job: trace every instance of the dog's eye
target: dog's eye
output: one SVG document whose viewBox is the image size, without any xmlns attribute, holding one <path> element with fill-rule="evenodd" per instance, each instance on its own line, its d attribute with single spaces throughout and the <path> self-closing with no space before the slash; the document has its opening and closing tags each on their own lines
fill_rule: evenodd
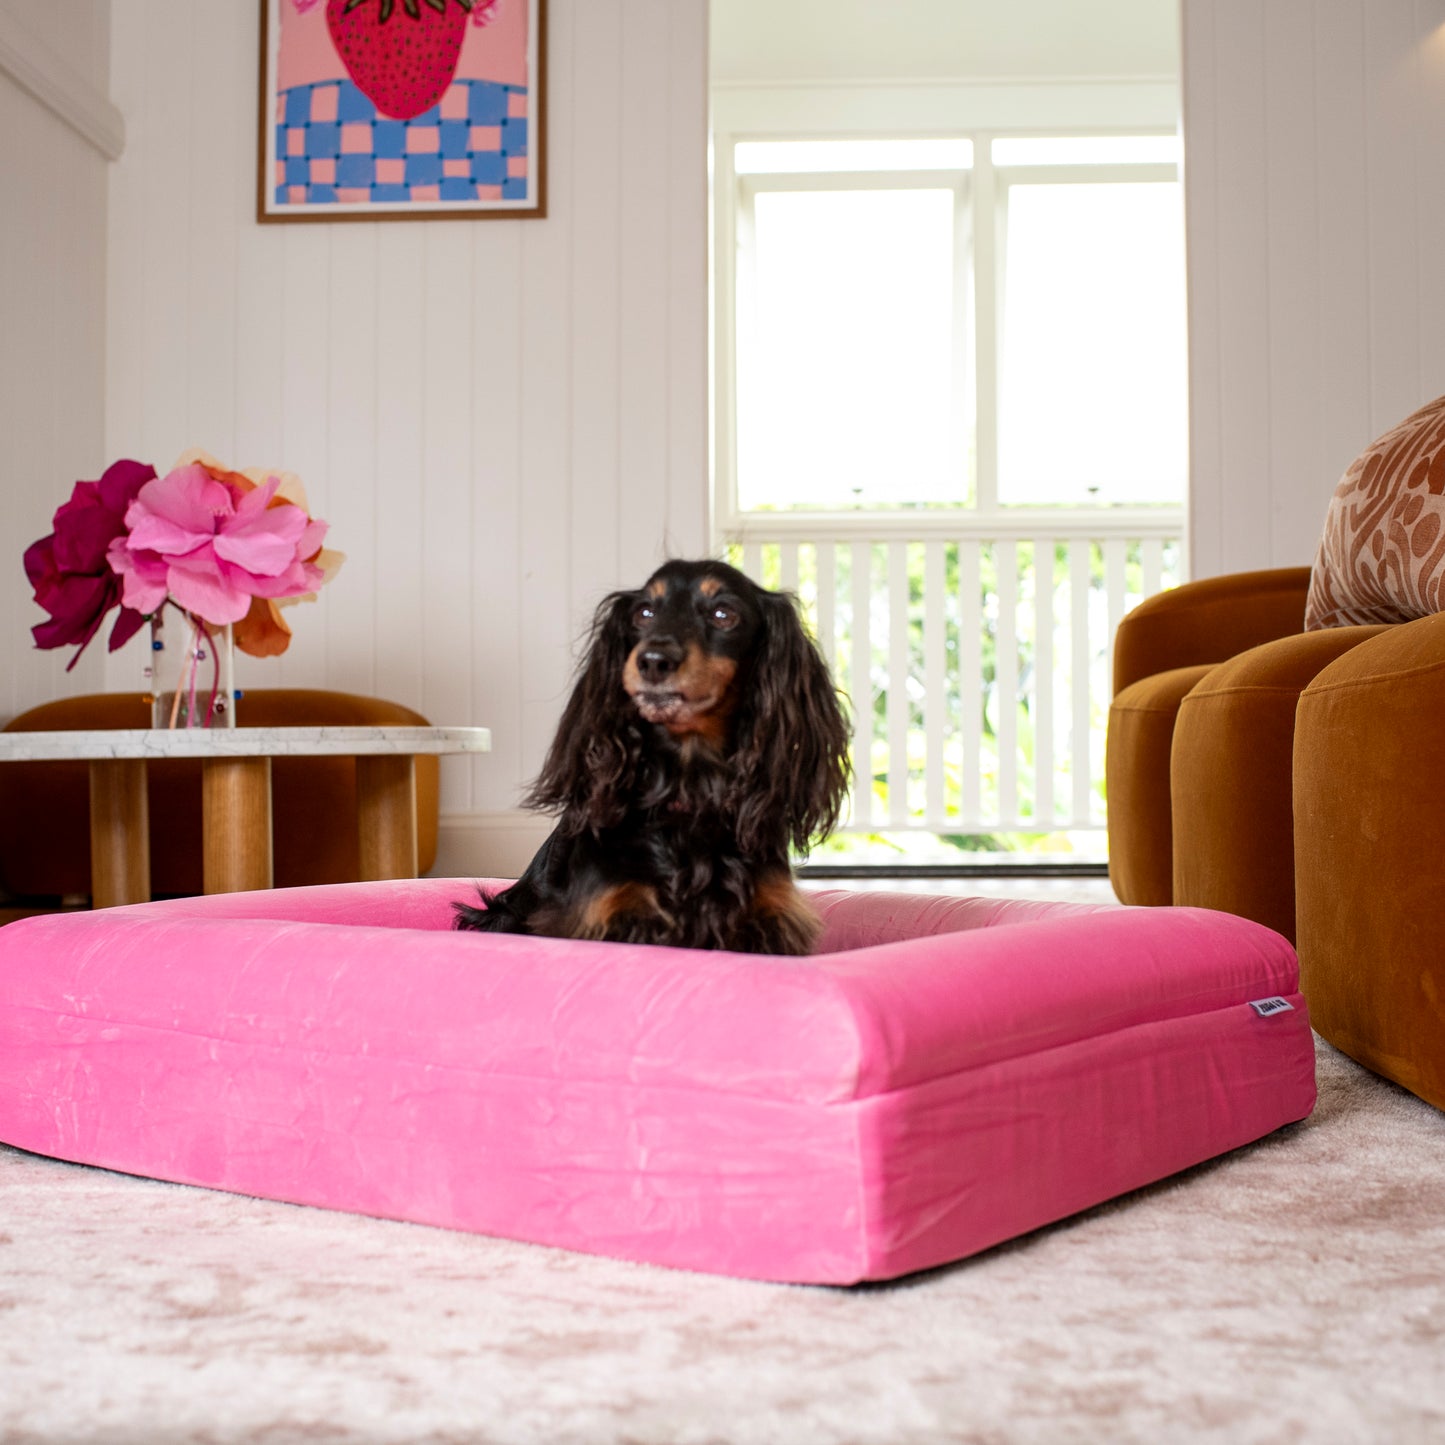
<svg viewBox="0 0 1445 1445">
<path fill-rule="evenodd" d="M 653 620 L 656 614 L 654 606 L 649 602 L 643 602 L 637 606 L 632 617 L 633 625 L 640 628 Z"/>
<path fill-rule="evenodd" d="M 720 630 L 729 631 L 736 627 L 740 620 L 740 615 L 735 608 L 727 604 L 720 603 L 713 605 L 708 614 L 710 623 Z"/>
</svg>

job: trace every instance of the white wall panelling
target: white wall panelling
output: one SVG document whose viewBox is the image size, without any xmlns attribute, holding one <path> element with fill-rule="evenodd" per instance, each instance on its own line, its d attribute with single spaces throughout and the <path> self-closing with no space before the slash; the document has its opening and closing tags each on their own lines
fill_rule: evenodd
<svg viewBox="0 0 1445 1445">
<path fill-rule="evenodd" d="M 4 542 L 0 581 L 0 718 L 8 718 L 41 700 L 95 689 L 99 685 L 101 640 L 69 675 L 63 670 L 71 650 L 42 653 L 32 648 L 29 628 L 44 617 L 32 604 L 20 557 L 27 544 L 48 531 L 51 517 L 78 477 L 92 476 L 102 453 L 105 283 L 106 163 L 96 132 L 87 134 L 86 119 L 98 120 L 107 145 L 118 147 L 124 128 L 104 97 L 104 56 L 108 45 L 107 10 L 81 0 L 57 14 L 39 13 L 28 26 L 15 0 L 0 2 L 0 307 L 0 536 Z"/>
<path fill-rule="evenodd" d="M 46 74 L 74 73 L 102 118 L 106 55 L 126 146 L 106 185 L 102 153 L 22 84 L 0 73 L 1 313 L 7 343 L 0 353 L 0 521 L 13 559 L 0 573 L 0 710 L 6 715 L 65 691 L 133 685 L 137 660 L 89 654 L 74 673 L 28 645 L 35 613 L 17 562 L 71 486 L 123 453 L 165 464 L 196 443 L 240 464 L 275 462 L 299 471 L 350 561 L 319 603 L 297 610 L 293 651 L 242 675 L 254 685 L 308 680 L 395 696 L 444 721 L 490 725 L 496 751 L 447 773 L 444 834 L 459 872 L 488 865 L 475 840 L 527 831 L 513 807 L 550 734 L 583 625 L 603 591 L 630 582 L 665 550 L 698 551 L 706 544 L 705 11 L 704 0 L 551 0 L 551 216 L 548 220 L 257 227 L 254 221 L 256 6 L 231 0 L 128 0 L 112 9 L 96 0 L 0 0 L 0 27 L 50 51 Z M 1182 0 L 1192 379 L 1192 574 L 1308 561 L 1332 485 L 1362 444 L 1445 387 L 1445 269 L 1435 264 L 1445 209 L 1445 0 Z M 909 109 L 887 115 L 892 129 L 928 122 L 950 81 L 902 87 Z M 816 84 L 776 95 L 777 124 L 788 127 L 828 98 Z"/>
<path fill-rule="evenodd" d="M 1183 89 L 1191 335 L 1191 574 L 1203 576 L 1245 568 L 1302 564 L 1311 561 L 1329 497 L 1343 470 L 1372 438 L 1445 389 L 1445 276 L 1438 262 L 1445 192 L 1445 0 L 1183 0 Z"/>
<path fill-rule="evenodd" d="M 376 693 L 417 707 L 436 722 L 491 728 L 491 755 L 443 760 L 443 871 L 509 871 L 539 829 L 514 809 L 550 738 L 592 608 L 609 589 L 636 584 L 668 550 L 695 553 L 706 547 L 706 0 L 549 0 L 549 218 L 257 227 L 255 220 L 257 6 L 229 0 L 129 0 L 113 12 L 112 95 L 128 126 L 125 156 L 112 168 L 105 455 L 134 454 L 162 467 L 196 444 L 237 465 L 280 465 L 298 473 L 348 561 L 318 602 L 289 612 L 296 637 L 284 658 L 239 667 L 242 686 L 320 685 Z M 139 662 L 122 654 L 106 671 L 109 686 L 129 687 Z"/>
</svg>

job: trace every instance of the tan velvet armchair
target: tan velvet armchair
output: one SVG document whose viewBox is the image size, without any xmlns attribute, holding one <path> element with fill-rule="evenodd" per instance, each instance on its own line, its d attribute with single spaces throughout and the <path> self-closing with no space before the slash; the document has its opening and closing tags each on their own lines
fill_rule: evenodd
<svg viewBox="0 0 1445 1445">
<path fill-rule="evenodd" d="M 1126 904 L 1206 906 L 1248 917 L 1296 938 L 1292 789 L 1295 712 L 1300 693 L 1323 667 L 1383 628 L 1349 627 L 1306 633 L 1302 629 L 1311 569 L 1291 568 L 1208 579 L 1153 596 L 1125 617 L 1115 638 L 1113 698 L 1106 747 L 1110 876 L 1117 896 Z"/>
<path fill-rule="evenodd" d="M 1200 580 L 1147 600 L 1125 618 L 1117 635 L 1106 760 L 1111 881 L 1122 903 L 1210 907 L 1252 918 L 1294 940 L 1314 1026 L 1327 1040 L 1370 1068 L 1445 1109 L 1445 801 L 1445 402 L 1442 397 L 1375 442 L 1349 470 L 1334 497 L 1316 565 Z"/>
</svg>

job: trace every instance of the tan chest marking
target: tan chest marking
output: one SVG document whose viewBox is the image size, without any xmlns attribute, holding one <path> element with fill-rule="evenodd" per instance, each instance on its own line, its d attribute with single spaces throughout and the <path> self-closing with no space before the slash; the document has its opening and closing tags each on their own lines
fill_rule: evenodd
<svg viewBox="0 0 1445 1445">
<path fill-rule="evenodd" d="M 605 890 L 586 901 L 580 912 L 575 931 L 576 937 L 598 939 L 604 938 L 619 916 L 654 917 L 671 925 L 672 919 L 662 907 L 652 886 L 629 880 Z"/>
</svg>

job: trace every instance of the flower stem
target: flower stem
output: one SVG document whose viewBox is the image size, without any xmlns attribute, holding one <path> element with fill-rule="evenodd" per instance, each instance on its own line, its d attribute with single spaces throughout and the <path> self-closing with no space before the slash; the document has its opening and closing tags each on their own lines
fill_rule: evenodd
<svg viewBox="0 0 1445 1445">
<path fill-rule="evenodd" d="M 196 728 L 196 700 L 200 655 L 200 644 L 203 627 L 200 618 L 193 616 L 191 620 L 192 626 L 189 648 L 186 684 L 187 690 L 187 728 Z"/>
<path fill-rule="evenodd" d="M 174 730 L 177 726 L 178 716 L 182 692 L 182 676 L 178 675 L 174 681 L 172 705 L 167 728 Z"/>
<path fill-rule="evenodd" d="M 218 645 L 214 637 L 201 619 L 197 618 L 197 625 L 204 637 L 212 662 L 212 681 L 208 701 L 204 726 L 209 728 L 212 724 L 220 689 L 221 671 L 221 662 Z"/>
</svg>

